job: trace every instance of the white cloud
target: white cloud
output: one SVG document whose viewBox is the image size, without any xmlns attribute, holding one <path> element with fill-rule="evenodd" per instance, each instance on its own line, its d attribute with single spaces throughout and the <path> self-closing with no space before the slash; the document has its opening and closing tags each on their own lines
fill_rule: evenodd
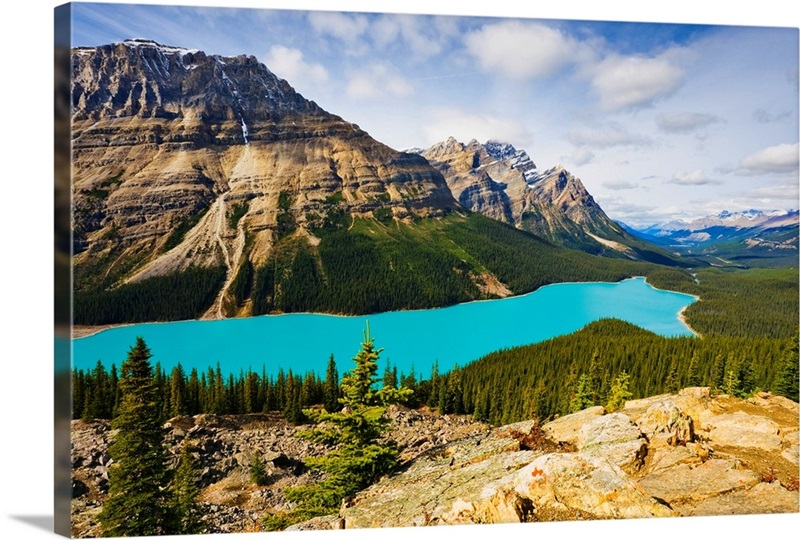
<svg viewBox="0 0 800 540">
<path fill-rule="evenodd" d="M 384 47 L 397 40 L 401 39 L 405 45 L 415 57 L 424 58 L 435 55 L 442 51 L 443 45 L 443 38 L 442 34 L 449 29 L 445 24 L 428 24 L 433 20 L 429 17 L 406 15 L 384 15 L 371 24 L 369 28 L 370 37 L 377 46 Z"/>
<path fill-rule="evenodd" d="M 332 37 L 347 45 L 346 53 L 357 55 L 366 53 L 368 49 L 366 44 L 361 39 L 367 31 L 369 24 L 368 18 L 363 15 L 352 15 L 334 12 L 311 11 L 308 16 L 312 29 L 321 35 Z"/>
<path fill-rule="evenodd" d="M 696 113 L 672 113 L 670 114 L 660 114 L 656 119 L 656 123 L 659 129 L 666 132 L 683 134 L 690 133 L 704 127 L 721 121 L 719 117 L 710 114 Z"/>
<path fill-rule="evenodd" d="M 635 189 L 639 187 L 639 183 L 632 182 L 625 180 L 618 180 L 614 181 L 606 181 L 602 185 L 608 189 L 615 190 L 626 190 Z"/>
<path fill-rule="evenodd" d="M 675 92 L 683 82 L 684 71 L 674 64 L 664 55 L 654 58 L 630 56 L 609 55 L 593 69 L 591 85 L 599 97 L 602 108 L 611 111 L 648 106 L 654 102 Z"/>
<path fill-rule="evenodd" d="M 617 123 L 608 123 L 604 125 L 596 127 L 585 127 L 573 129 L 567 136 L 568 140 L 575 145 L 580 147 L 587 146 L 602 149 L 619 146 L 646 146 L 652 143 L 648 137 L 642 135 L 631 133 L 621 125 Z"/>
<path fill-rule="evenodd" d="M 534 78 L 545 78 L 565 67 L 585 59 L 590 53 L 589 49 L 560 31 L 538 23 L 516 21 L 512 20 L 486 25 L 464 37 L 467 49 L 478 61 L 482 69 L 519 81 Z"/>
<path fill-rule="evenodd" d="M 371 66 L 364 72 L 357 73 L 349 79 L 346 90 L 348 96 L 353 99 L 379 99 L 385 97 L 406 97 L 413 94 L 414 89 L 407 81 L 384 64 L 377 63 Z"/>
<path fill-rule="evenodd" d="M 471 114 L 463 110 L 452 108 L 441 108 L 432 110 L 429 116 L 433 118 L 432 122 L 422 128 L 428 145 L 445 140 L 451 135 L 461 141 L 468 141 L 474 138 L 480 141 L 485 141 L 490 139 L 508 141 L 518 148 L 525 148 L 530 137 L 524 126 L 516 120 L 494 116 L 490 114 Z"/>
<path fill-rule="evenodd" d="M 784 173 L 795 172 L 798 170 L 798 166 L 800 151 L 800 146 L 797 142 L 793 144 L 782 144 L 766 148 L 742 159 L 739 166 L 736 170 L 737 173 L 749 176 L 776 173 Z"/>
<path fill-rule="evenodd" d="M 686 172 L 682 171 L 677 173 L 670 179 L 665 182 L 680 185 L 688 185 L 692 186 L 714 184 L 719 184 L 722 182 L 708 177 L 704 171 L 700 170 L 694 170 L 696 171 Z"/>
<path fill-rule="evenodd" d="M 271 47 L 265 63 L 270 70 L 280 77 L 285 79 L 296 88 L 305 88 L 326 83 L 329 77 L 327 70 L 321 65 L 306 62 L 303 58 L 303 53 L 299 50 L 277 45 Z"/>
<path fill-rule="evenodd" d="M 577 148 L 568 156 L 566 160 L 574 164 L 579 166 L 584 165 L 591 162 L 594 158 L 595 154 L 589 150 L 585 148 Z"/>
</svg>

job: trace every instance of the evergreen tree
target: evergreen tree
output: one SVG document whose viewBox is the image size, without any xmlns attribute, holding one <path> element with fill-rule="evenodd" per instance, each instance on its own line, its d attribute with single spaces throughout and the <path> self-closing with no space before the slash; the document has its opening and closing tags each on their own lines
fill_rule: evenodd
<svg viewBox="0 0 800 540">
<path fill-rule="evenodd" d="M 689 364 L 687 376 L 686 386 L 691 387 L 700 386 L 702 382 L 699 372 L 699 362 L 697 352 L 695 352 L 692 356 Z"/>
<path fill-rule="evenodd" d="M 594 405 L 592 399 L 592 395 L 590 377 L 588 374 L 582 374 L 578 380 L 574 395 L 570 401 L 569 406 L 569 412 L 574 413 Z"/>
<path fill-rule="evenodd" d="M 391 363 L 388 361 L 383 374 L 382 382 L 382 386 L 390 388 L 397 388 L 398 383 L 397 372 L 396 367 L 392 368 Z"/>
<path fill-rule="evenodd" d="M 312 440 L 333 445 L 334 449 L 321 457 L 309 458 L 306 463 L 309 467 L 326 472 L 326 478 L 320 482 L 312 485 L 289 488 L 284 491 L 288 500 L 299 504 L 292 514 L 292 520 L 300 520 L 337 511 L 343 500 L 363 489 L 391 470 L 396 463 L 398 451 L 393 441 L 379 440 L 388 427 L 389 420 L 384 415 L 389 404 L 404 401 L 411 391 L 406 389 L 382 388 L 376 391 L 373 387 L 377 382 L 377 362 L 381 350 L 376 350 L 367 325 L 360 351 L 353 360 L 356 366 L 342 378 L 340 403 L 344 406 L 341 411 L 332 413 L 318 409 L 308 409 L 303 412 L 319 426 L 303 435 Z"/>
<path fill-rule="evenodd" d="M 624 405 L 626 401 L 632 397 L 632 394 L 629 389 L 630 377 L 625 371 L 622 371 L 615 379 L 611 387 L 608 404 L 606 405 L 606 409 L 610 411 L 615 411 L 621 409 Z"/>
<path fill-rule="evenodd" d="M 201 509 L 197 501 L 199 493 L 198 478 L 198 461 L 191 452 L 189 441 L 187 437 L 183 442 L 178 466 L 176 471 L 172 489 L 174 520 L 177 534 L 196 534 L 202 532 L 202 525 L 200 521 Z"/>
<path fill-rule="evenodd" d="M 266 485 L 268 477 L 262 458 L 257 453 L 253 452 L 250 461 L 250 479 L 253 484 L 260 486 Z"/>
<path fill-rule="evenodd" d="M 167 488 L 169 481 L 160 416 L 157 389 L 149 361 L 151 354 L 143 339 L 139 336 L 122 365 L 119 386 L 122 393 L 119 415 L 113 420 L 112 425 L 118 432 L 109 452 L 115 463 L 109 468 L 109 481 L 108 498 L 98 516 L 105 536 L 142 536 L 172 533 L 174 527 Z"/>
<path fill-rule="evenodd" d="M 798 393 L 798 336 L 795 336 L 782 357 L 776 380 L 775 388 L 777 393 L 795 401 L 799 401 Z"/>
<path fill-rule="evenodd" d="M 721 352 L 716 355 L 712 368 L 712 383 L 714 388 L 718 390 L 722 389 L 724 387 L 726 370 L 726 356 Z"/>
<path fill-rule="evenodd" d="M 323 404 L 326 411 L 330 413 L 338 411 L 341 407 L 339 401 L 339 378 L 333 354 L 332 353 L 327 364 L 326 377 L 323 386 Z"/>
<path fill-rule="evenodd" d="M 676 358 L 672 357 L 669 369 L 664 385 L 667 392 L 677 392 L 680 388 L 680 380 L 678 374 Z"/>
</svg>

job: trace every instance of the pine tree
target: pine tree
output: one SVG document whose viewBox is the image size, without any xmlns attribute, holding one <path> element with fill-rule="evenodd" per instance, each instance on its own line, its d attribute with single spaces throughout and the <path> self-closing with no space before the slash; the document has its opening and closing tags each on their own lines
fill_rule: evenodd
<svg viewBox="0 0 800 540">
<path fill-rule="evenodd" d="M 254 452 L 251 456 L 250 463 L 250 479 L 252 483 L 259 486 L 264 486 L 267 482 L 267 473 L 263 462 L 261 456 Z"/>
<path fill-rule="evenodd" d="M 776 379 L 775 389 L 778 394 L 786 397 L 795 401 L 799 401 L 798 380 L 798 336 L 794 336 L 791 344 L 787 349 L 781 359 L 779 370 Z"/>
<path fill-rule="evenodd" d="M 688 369 L 687 378 L 687 382 L 686 386 L 693 387 L 700 386 L 702 382 L 699 372 L 699 361 L 697 351 L 692 355 Z"/>
<path fill-rule="evenodd" d="M 108 450 L 115 463 L 109 469 L 108 498 L 98 516 L 105 536 L 143 536 L 173 533 L 174 524 L 170 510 L 169 492 L 165 489 L 169 483 L 165 449 L 162 444 L 161 414 L 156 385 L 149 361 L 151 354 L 143 339 L 139 336 L 122 365 L 119 385 L 122 395 L 119 414 L 111 423 L 118 431 L 114 442 Z"/>
<path fill-rule="evenodd" d="M 594 405 L 594 401 L 592 400 L 591 381 L 589 374 L 582 374 L 578 380 L 574 395 L 569 403 L 569 412 L 574 413 Z"/>
<path fill-rule="evenodd" d="M 343 406 L 341 411 L 332 413 L 319 409 L 308 409 L 303 412 L 317 424 L 316 428 L 303 434 L 306 438 L 331 445 L 335 448 L 322 457 L 308 459 L 306 465 L 313 469 L 324 471 L 327 475 L 325 479 L 313 485 L 287 488 L 284 492 L 288 500 L 299 504 L 292 514 L 292 520 L 303 520 L 314 516 L 332 513 L 338 510 L 343 500 L 371 484 L 395 466 L 398 453 L 396 445 L 389 441 L 379 439 L 388 427 L 389 420 L 384 415 L 389 404 L 404 401 L 411 391 L 406 389 L 382 388 L 376 391 L 372 388 L 377 382 L 377 362 L 381 350 L 376 350 L 367 325 L 361 349 L 354 359 L 356 367 L 342 377 L 340 402 Z"/>
<path fill-rule="evenodd" d="M 339 378 L 333 354 L 331 354 L 328 363 L 325 380 L 323 386 L 323 404 L 326 411 L 330 413 L 338 411 L 340 409 L 339 398 Z"/>
<path fill-rule="evenodd" d="M 664 384 L 666 392 L 677 392 L 680 388 L 680 380 L 678 374 L 676 358 L 672 357 L 668 373 Z"/>
<path fill-rule="evenodd" d="M 624 370 L 614 379 L 609 394 L 609 400 L 606 409 L 610 411 L 615 411 L 621 409 L 624 405 L 626 401 L 632 397 L 632 394 L 629 389 L 630 377 Z"/>
<path fill-rule="evenodd" d="M 203 527 L 200 520 L 201 510 L 197 500 L 199 494 L 198 477 L 198 462 L 191 452 L 190 444 L 188 438 L 183 440 L 179 463 L 176 471 L 172 489 L 174 521 L 177 534 L 196 534 L 202 532 Z"/>
</svg>

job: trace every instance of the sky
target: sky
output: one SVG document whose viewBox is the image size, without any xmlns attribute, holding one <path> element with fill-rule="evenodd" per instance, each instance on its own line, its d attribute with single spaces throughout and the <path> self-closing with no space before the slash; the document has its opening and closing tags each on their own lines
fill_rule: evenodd
<svg viewBox="0 0 800 540">
<path fill-rule="evenodd" d="M 461 141 L 497 139 L 526 150 L 541 171 L 560 164 L 578 177 L 611 218 L 639 227 L 678 218 L 689 219 L 728 210 L 798 208 L 798 28 L 583 21 L 551 19 L 214 8 L 206 7 L 77 3 L 73 11 L 73 46 L 93 46 L 139 37 L 221 55 L 252 54 L 309 99 L 369 132 L 373 137 L 397 149 L 424 148 L 452 136 Z"/>
</svg>

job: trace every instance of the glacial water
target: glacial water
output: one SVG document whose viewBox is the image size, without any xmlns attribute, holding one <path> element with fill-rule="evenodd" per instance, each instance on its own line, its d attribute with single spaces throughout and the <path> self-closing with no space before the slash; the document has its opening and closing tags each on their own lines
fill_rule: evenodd
<svg viewBox="0 0 800 540">
<path fill-rule="evenodd" d="M 137 336 L 142 336 L 153 354 L 152 363 L 158 361 L 169 372 L 179 361 L 187 374 L 194 366 L 201 372 L 219 363 L 223 372 L 236 374 L 249 369 L 275 375 L 280 368 L 302 374 L 311 370 L 323 375 L 329 358 L 333 354 L 340 372 L 352 367 L 352 358 L 359 350 L 363 332 L 368 321 L 376 346 L 381 348 L 381 371 L 387 360 L 407 375 L 413 367 L 417 374 L 428 375 L 436 360 L 442 372 L 457 364 L 464 365 L 492 351 L 537 342 L 573 332 L 596 320 L 613 317 L 624 320 L 664 336 L 692 335 L 690 329 L 679 320 L 678 313 L 695 300 L 689 295 L 656 289 L 648 285 L 643 278 L 634 278 L 615 283 L 566 283 L 547 286 L 526 295 L 504 299 L 474 302 L 436 309 L 391 312 L 351 317 L 314 314 L 286 314 L 214 321 L 192 321 L 138 324 L 109 329 L 90 336 L 73 340 L 73 366 L 82 369 L 92 369 L 99 359 L 107 368 L 113 363 L 119 367 Z"/>
</svg>

